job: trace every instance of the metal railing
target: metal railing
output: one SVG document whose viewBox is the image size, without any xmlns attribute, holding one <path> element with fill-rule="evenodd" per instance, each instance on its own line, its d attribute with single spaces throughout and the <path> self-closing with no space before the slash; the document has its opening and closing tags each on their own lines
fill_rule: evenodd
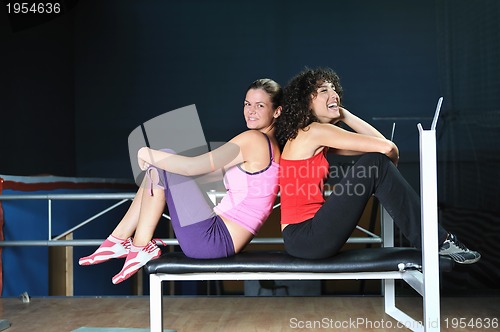
<svg viewBox="0 0 500 332">
<path fill-rule="evenodd" d="M 99 246 L 103 241 L 103 239 L 88 239 L 62 240 L 68 235 L 127 202 L 134 198 L 135 193 L 97 193 L 93 194 L 44 194 L 10 195 L 0 195 L 0 201 L 27 200 L 47 200 L 48 217 L 47 224 L 48 232 L 48 236 L 47 240 L 22 240 L 0 241 L 0 247 L 33 246 Z M 52 216 L 53 212 L 52 202 L 57 200 L 118 200 L 118 202 L 102 210 L 81 222 L 75 226 L 68 229 L 56 236 L 52 237 L 52 230 L 53 220 Z M 355 227 L 368 236 L 364 237 L 350 237 L 346 243 L 382 244 L 383 240 L 380 236 L 360 226 Z M 283 238 L 264 238 L 256 237 L 249 243 L 254 244 L 283 244 Z M 207 193 L 213 203 L 226 194 L 222 192 L 211 191 Z M 177 239 L 173 238 L 160 239 L 167 245 L 178 245 Z M 331 191 L 326 191 L 325 196 L 331 195 Z M 273 206 L 273 210 L 280 206 L 279 203 Z M 167 214 L 163 214 L 163 218 L 170 219 Z"/>
</svg>

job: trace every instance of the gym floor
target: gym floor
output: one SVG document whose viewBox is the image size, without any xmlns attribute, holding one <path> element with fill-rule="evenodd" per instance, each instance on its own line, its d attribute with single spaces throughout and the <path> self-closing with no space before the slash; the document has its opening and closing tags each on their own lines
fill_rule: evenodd
<svg viewBox="0 0 500 332">
<path fill-rule="evenodd" d="M 263 297 L 221 296 L 183 297 L 169 296 L 164 298 L 164 328 L 190 332 L 217 331 L 315 331 L 319 330 L 364 331 L 408 330 L 397 326 L 397 322 L 384 312 L 383 297 L 377 296 L 344 297 L 340 296 L 305 297 Z M 11 325 L 5 332 L 24 331 L 72 331 L 81 327 L 108 327 L 149 328 L 149 299 L 146 295 L 133 297 L 49 297 L 31 298 L 29 303 L 24 303 L 18 298 L 0 298 L 0 319 L 8 320 Z M 441 301 L 441 331 L 500 331 L 500 297 L 443 297 Z M 422 320 L 421 297 L 397 297 L 397 306 L 418 320 Z"/>
</svg>

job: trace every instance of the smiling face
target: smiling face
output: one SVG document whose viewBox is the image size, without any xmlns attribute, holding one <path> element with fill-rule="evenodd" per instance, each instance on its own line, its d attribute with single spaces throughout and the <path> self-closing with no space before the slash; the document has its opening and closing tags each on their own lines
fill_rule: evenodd
<svg viewBox="0 0 500 332">
<path fill-rule="evenodd" d="M 244 103 L 244 115 L 247 126 L 250 129 L 254 129 L 265 132 L 266 130 L 271 128 L 275 119 L 279 114 L 281 106 L 276 109 L 273 109 L 273 104 L 270 95 L 262 89 L 258 88 L 259 89 L 250 89 L 247 91 Z"/>
<path fill-rule="evenodd" d="M 328 82 L 324 82 L 317 88 L 316 93 L 311 95 L 311 100 L 310 107 L 313 113 L 316 117 L 321 123 L 328 123 L 340 117 L 340 98 L 336 91 L 333 83 Z"/>
</svg>

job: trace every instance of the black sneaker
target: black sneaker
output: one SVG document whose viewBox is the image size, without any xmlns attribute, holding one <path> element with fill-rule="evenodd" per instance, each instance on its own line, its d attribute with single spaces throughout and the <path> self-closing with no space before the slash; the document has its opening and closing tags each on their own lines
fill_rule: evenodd
<svg viewBox="0 0 500 332">
<path fill-rule="evenodd" d="M 441 246 L 438 254 L 448 256 L 456 262 L 460 264 L 471 264 L 477 262 L 481 257 L 480 253 L 473 251 L 469 249 L 462 243 L 458 240 L 456 236 L 450 233 L 445 241 Z"/>
</svg>

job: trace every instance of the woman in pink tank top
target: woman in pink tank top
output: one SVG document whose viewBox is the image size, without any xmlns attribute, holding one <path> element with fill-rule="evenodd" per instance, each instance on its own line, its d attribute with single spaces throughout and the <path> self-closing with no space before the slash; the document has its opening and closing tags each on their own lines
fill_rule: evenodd
<svg viewBox="0 0 500 332">
<path fill-rule="evenodd" d="M 181 248 L 187 256 L 201 259 L 227 257 L 240 252 L 255 235 L 271 212 L 278 190 L 278 173 L 280 150 L 274 134 L 274 125 L 281 112 L 282 89 L 275 81 L 268 79 L 261 79 L 251 83 L 246 92 L 243 112 L 248 130 L 238 135 L 222 146 L 210 152 L 194 157 L 181 156 L 170 150 L 155 150 L 148 148 L 141 148 L 138 153 L 138 162 L 141 169 L 147 171 L 145 181 L 138 191 L 128 211 L 113 232 L 93 254 L 79 260 L 79 265 L 89 265 L 101 263 L 113 258 L 125 258 L 125 263 L 121 271 L 111 279 L 116 284 L 126 280 L 149 261 L 161 256 L 161 250 L 152 239 L 154 230 L 167 204 L 172 226 Z M 208 198 L 205 190 L 201 190 L 193 178 L 200 175 L 213 174 L 217 172 L 225 173 L 224 182 L 227 192 L 220 204 L 215 207 Z"/>
</svg>

